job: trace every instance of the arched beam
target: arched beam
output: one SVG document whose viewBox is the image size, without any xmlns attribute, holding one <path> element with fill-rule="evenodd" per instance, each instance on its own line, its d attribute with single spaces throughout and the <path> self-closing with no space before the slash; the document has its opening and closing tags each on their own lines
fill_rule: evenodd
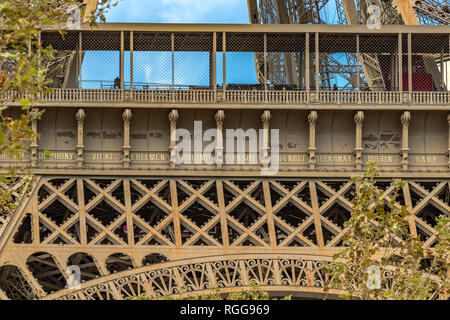
<svg viewBox="0 0 450 320">
<path fill-rule="evenodd" d="M 327 256 L 305 255 L 246 254 L 242 255 L 216 256 L 167 262 L 124 271 L 112 274 L 83 283 L 76 289 L 66 289 L 44 297 L 45 300 L 66 299 L 95 299 L 99 296 L 113 298 L 126 299 L 131 296 L 144 295 L 151 297 L 168 295 L 173 296 L 183 296 L 183 294 L 193 294 L 209 292 L 218 287 L 220 293 L 239 291 L 249 287 L 254 281 L 260 289 L 275 294 L 294 293 L 299 296 L 319 297 L 324 294 L 324 288 L 326 281 L 321 270 L 324 262 L 332 262 L 332 257 Z M 337 295 L 341 292 L 332 290 L 328 294 Z M 187 288 L 184 293 L 183 287 Z"/>
</svg>

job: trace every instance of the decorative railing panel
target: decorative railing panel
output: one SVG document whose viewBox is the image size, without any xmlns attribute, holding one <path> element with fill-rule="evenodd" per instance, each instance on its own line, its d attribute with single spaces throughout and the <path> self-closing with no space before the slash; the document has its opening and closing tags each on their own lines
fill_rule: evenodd
<svg viewBox="0 0 450 320">
<path fill-rule="evenodd" d="M 126 90 L 104 89 L 54 89 L 54 93 L 43 94 L 38 97 L 42 102 L 91 102 L 100 103 L 104 102 L 151 103 L 171 103 L 228 104 L 287 104 L 338 104 L 346 105 L 363 104 L 384 105 L 415 104 L 446 105 L 450 104 L 450 93 L 441 91 L 419 92 L 412 92 L 409 97 L 408 92 L 382 91 L 370 91 L 366 92 L 350 91 L 318 91 L 276 90 L 230 90 L 226 91 L 202 90 Z M 0 100 L 13 101 L 17 96 L 11 92 L 5 92 L 0 95 Z"/>
</svg>

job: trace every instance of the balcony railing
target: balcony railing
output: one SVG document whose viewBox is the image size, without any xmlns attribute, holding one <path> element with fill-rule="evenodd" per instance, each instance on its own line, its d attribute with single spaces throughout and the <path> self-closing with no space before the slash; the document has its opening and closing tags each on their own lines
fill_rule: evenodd
<svg viewBox="0 0 450 320">
<path fill-rule="evenodd" d="M 210 90 L 206 89 L 184 90 L 130 90 L 108 89 L 54 89 L 54 94 L 42 94 L 37 98 L 43 102 L 88 102 L 99 103 L 103 102 L 154 103 L 162 103 L 227 104 L 331 104 L 347 105 L 356 104 L 374 105 L 417 104 L 421 105 L 434 104 L 443 105 L 450 104 L 450 92 L 442 91 L 420 92 L 376 91 L 325 91 L 275 90 Z M 7 101 L 12 101 L 17 98 L 15 92 L 5 92 L 0 94 L 0 100 Z"/>
</svg>

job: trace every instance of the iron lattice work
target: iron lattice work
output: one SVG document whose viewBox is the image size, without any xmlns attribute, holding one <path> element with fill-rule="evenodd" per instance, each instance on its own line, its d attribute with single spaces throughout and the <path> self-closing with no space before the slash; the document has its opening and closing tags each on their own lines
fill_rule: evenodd
<svg viewBox="0 0 450 320">
<path fill-rule="evenodd" d="M 405 23 L 397 7 L 399 1 L 363 0 L 335 0 L 334 5 L 328 0 L 248 0 L 250 23 L 271 24 L 365 24 L 371 21 L 370 14 L 378 16 L 378 12 L 371 9 L 374 4 L 379 8 L 379 22 L 384 25 L 401 24 Z M 340 86 L 345 89 L 352 88 L 357 88 L 357 78 L 362 77 L 360 83 L 366 83 L 375 91 L 385 90 L 386 86 L 377 55 L 361 54 L 359 58 L 354 54 L 346 53 L 341 56 L 321 53 L 319 59 L 314 58 L 314 64 L 319 60 L 320 65 L 319 82 L 321 88 L 331 88 L 331 83 L 339 79 Z M 257 76 L 260 83 L 271 82 L 269 83 L 296 84 L 305 87 L 305 80 L 301 70 L 304 69 L 304 58 L 301 53 L 270 53 L 267 57 L 269 67 L 266 80 L 262 68 L 264 57 L 255 53 Z M 448 0 L 418 0 L 410 3 L 411 7 L 416 15 L 417 23 L 429 25 L 448 25 L 450 20 L 450 12 Z M 434 78 L 439 78 L 439 72 L 435 65 L 437 60 L 433 57 L 425 58 L 429 72 L 433 73 Z M 332 18 L 334 10 L 337 14 Z"/>
<path fill-rule="evenodd" d="M 340 249 L 345 221 L 349 220 L 352 204 L 353 182 L 348 180 L 286 179 L 266 180 L 218 179 L 110 178 L 88 177 L 69 178 L 61 177 L 39 177 L 33 191 L 26 199 L 26 205 L 16 212 L 0 236 L 0 298 L 7 299 L 73 298 L 82 299 L 117 299 L 144 293 L 154 296 L 179 293 L 182 286 L 192 291 L 200 291 L 212 287 L 237 287 L 247 285 L 254 277 L 260 285 L 276 290 L 283 286 L 298 286 L 297 291 L 319 290 L 323 286 L 324 274 L 320 269 L 321 261 L 329 259 Z M 410 221 L 410 231 L 421 236 L 426 247 L 432 247 L 436 241 L 436 217 L 450 212 L 449 181 L 408 181 L 398 199 L 397 206 L 407 205 L 415 217 Z M 80 266 L 83 289 L 74 294 L 65 288 L 69 276 L 67 269 L 71 265 Z M 384 191 L 384 199 L 388 202 L 393 191 L 389 182 L 380 181 L 377 186 Z M 315 254 L 319 248 L 323 257 L 319 259 L 291 256 Z M 226 266 L 238 266 L 232 273 Z M 279 258 L 279 254 L 285 254 L 288 258 Z"/>
<path fill-rule="evenodd" d="M 294 0 L 284 1 L 268 0 L 249 1 L 250 23 L 273 24 L 322 24 L 327 23 L 321 15 L 321 11 L 327 4 L 329 0 L 308 0 L 304 1 Z M 267 59 L 268 63 L 268 79 L 264 79 L 264 71 L 262 66 L 264 57 L 255 53 L 255 57 L 258 82 L 263 83 L 268 82 L 274 84 L 294 84 L 304 88 L 306 87 L 306 81 L 299 70 L 304 69 L 305 60 L 304 53 L 296 52 L 288 52 L 284 53 L 268 53 Z M 320 82 L 322 88 L 331 88 L 330 82 L 332 74 L 338 73 L 345 74 L 351 66 L 345 66 L 340 63 L 334 58 L 325 54 L 321 54 L 320 59 L 314 58 L 320 65 Z M 313 84 L 315 79 L 311 79 Z"/>
<path fill-rule="evenodd" d="M 7 183 L 3 181 L 0 181 L 0 188 L 7 191 L 12 197 L 14 201 L 13 205 L 16 207 L 19 206 L 20 203 L 27 191 L 29 191 L 29 186 L 28 179 L 24 179 L 16 178 L 18 179 L 13 179 Z M 0 236 L 1 236 L 9 221 L 12 216 L 7 212 L 2 212 L 0 215 Z"/>
<path fill-rule="evenodd" d="M 412 3 L 412 5 L 421 24 L 434 25 L 436 24 L 441 25 L 446 25 L 450 24 L 450 2 L 447 0 L 440 1 L 436 0 L 417 0 Z"/>
</svg>

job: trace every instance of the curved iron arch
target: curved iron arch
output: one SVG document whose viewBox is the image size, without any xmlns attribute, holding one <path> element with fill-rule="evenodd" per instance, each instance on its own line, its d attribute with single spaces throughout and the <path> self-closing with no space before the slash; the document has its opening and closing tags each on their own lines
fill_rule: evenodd
<svg viewBox="0 0 450 320">
<path fill-rule="evenodd" d="M 255 282 L 260 289 L 276 295 L 290 295 L 317 298 L 323 296 L 326 276 L 322 269 L 323 263 L 332 261 L 332 257 L 312 255 L 247 254 L 245 255 L 236 255 L 205 257 L 167 262 L 160 264 L 141 267 L 112 274 L 83 283 L 76 289 L 66 289 L 42 298 L 46 300 L 92 300 L 103 299 L 120 300 L 135 296 L 145 295 L 151 298 L 163 296 L 181 296 L 189 294 L 199 294 L 209 292 L 218 288 L 220 293 L 226 293 L 243 290 L 250 287 L 251 282 Z M 341 292 L 337 290 L 332 290 L 327 293 L 331 296 L 336 296 Z"/>
</svg>

